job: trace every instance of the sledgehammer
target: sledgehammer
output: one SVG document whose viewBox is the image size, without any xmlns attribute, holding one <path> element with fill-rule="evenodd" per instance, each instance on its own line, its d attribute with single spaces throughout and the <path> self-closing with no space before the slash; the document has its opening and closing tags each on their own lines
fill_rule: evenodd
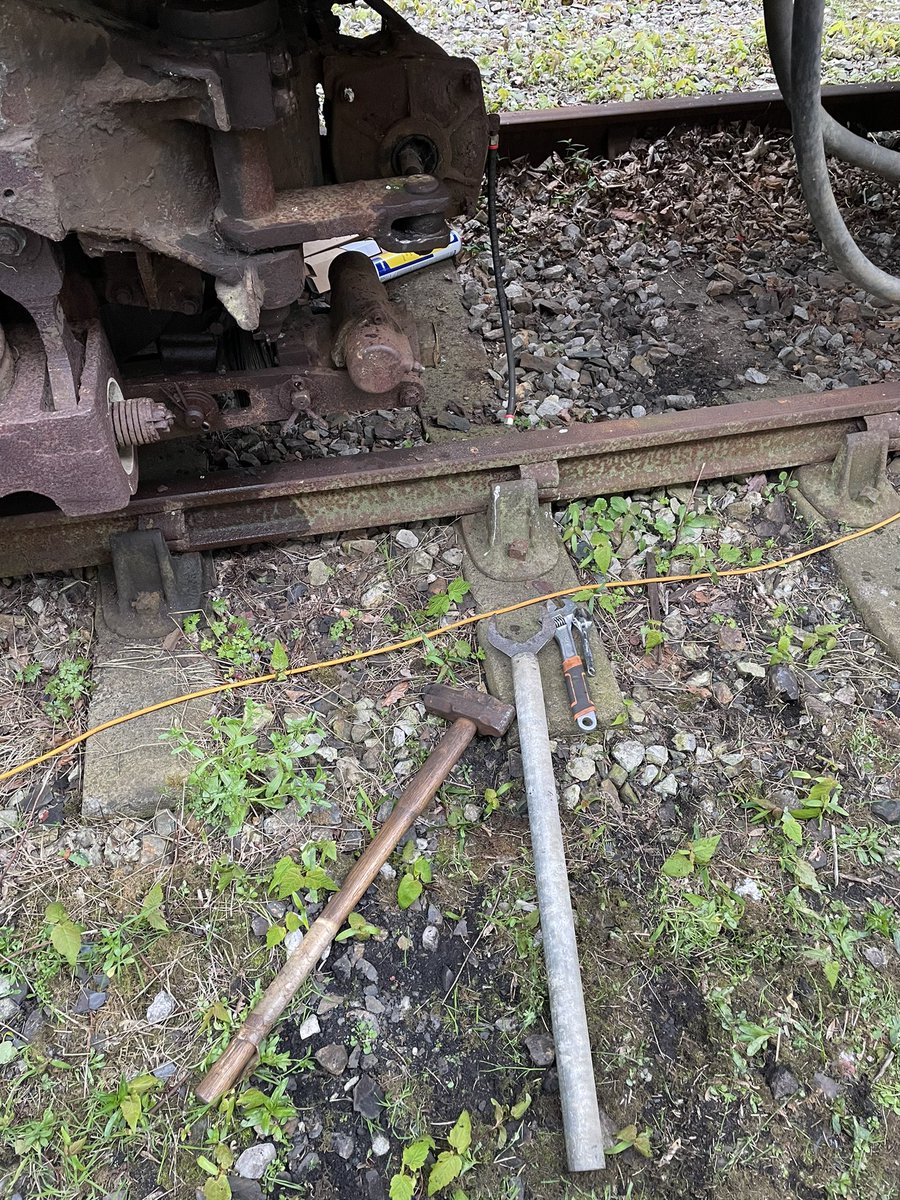
<svg viewBox="0 0 900 1200">
<path fill-rule="evenodd" d="M 477 732 L 487 736 L 502 736 L 509 728 L 514 715 L 514 708 L 484 693 L 435 685 L 422 694 L 425 710 L 452 721 L 451 726 L 404 791 L 378 833 L 348 873 L 339 891 L 335 892 L 298 947 L 291 954 L 227 1048 L 195 1088 L 197 1097 L 207 1105 L 216 1102 L 258 1058 L 259 1048 L 302 983 L 306 980 L 402 837 L 424 811 Z"/>
</svg>

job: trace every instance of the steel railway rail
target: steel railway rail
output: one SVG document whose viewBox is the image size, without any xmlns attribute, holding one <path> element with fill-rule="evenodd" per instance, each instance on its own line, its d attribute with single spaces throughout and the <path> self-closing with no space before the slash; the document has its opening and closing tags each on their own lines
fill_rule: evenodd
<svg viewBox="0 0 900 1200">
<path fill-rule="evenodd" d="M 122 510 L 98 516 L 72 517 L 53 510 L 0 515 L 0 576 L 87 566 L 108 560 L 111 533 L 158 528 L 172 551 L 200 550 L 461 514 L 483 507 L 492 484 L 525 473 L 537 478 L 542 499 L 556 500 L 827 461 L 836 455 L 848 433 L 875 427 L 889 431 L 891 449 L 900 449 L 900 386 L 881 384 L 847 390 L 595 424 L 575 424 L 562 431 L 507 432 L 403 450 L 285 464 L 250 476 L 221 471 L 187 484 L 175 480 L 143 486 Z M 783 128 L 790 122 L 787 107 L 777 91 L 611 104 L 509 114 L 501 119 L 501 153 L 540 159 L 553 151 L 579 145 L 598 155 L 613 153 L 623 138 L 677 127 L 746 121 Z M 872 131 L 900 128 L 900 84 L 824 88 L 823 105 L 835 119 Z M 269 399 L 260 410 L 261 419 L 282 420 L 293 412 L 289 369 L 266 368 L 251 373 L 263 393 L 269 376 L 279 375 L 282 401 Z M 327 404 L 329 411 L 383 406 L 377 398 L 354 396 Z M 141 395 L 163 395 L 172 381 L 163 377 L 141 380 Z M 181 375 L 181 384 L 190 387 L 191 375 Z"/>
<path fill-rule="evenodd" d="M 9 516 L 0 521 L 0 577 L 92 565 L 108 561 L 111 535 L 143 529 L 161 530 L 170 551 L 197 551 L 467 514 L 485 508 L 493 484 L 524 476 L 536 479 L 540 500 L 565 500 L 825 462 L 836 457 L 850 433 L 874 431 L 887 435 L 891 451 L 900 450 L 900 385 L 881 384 L 852 389 L 572 426 L 564 430 L 519 433 L 338 458 L 323 458 L 268 467 L 254 477 L 222 471 L 196 483 L 153 484 L 139 492 L 121 513 L 82 518 L 47 512 Z"/>
</svg>

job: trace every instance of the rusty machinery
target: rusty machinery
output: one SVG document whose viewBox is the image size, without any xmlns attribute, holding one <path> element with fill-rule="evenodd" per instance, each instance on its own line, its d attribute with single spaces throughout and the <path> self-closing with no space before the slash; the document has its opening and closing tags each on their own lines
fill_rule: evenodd
<svg viewBox="0 0 900 1200">
<path fill-rule="evenodd" d="M 2 0 L 0 24 L 0 497 L 35 493 L 72 515 L 112 512 L 125 506 L 137 485 L 135 446 L 196 431 L 287 419 L 302 410 L 408 406 L 422 399 L 422 373 L 415 321 L 389 300 L 369 258 L 346 254 L 332 265 L 330 318 L 312 311 L 302 245 L 326 237 L 374 237 L 385 250 L 426 252 L 448 242 L 447 218 L 469 209 L 479 192 L 489 131 L 478 69 L 418 34 L 382 0 L 368 0 L 382 27 L 363 39 L 345 36 L 327 0 Z"/>
</svg>

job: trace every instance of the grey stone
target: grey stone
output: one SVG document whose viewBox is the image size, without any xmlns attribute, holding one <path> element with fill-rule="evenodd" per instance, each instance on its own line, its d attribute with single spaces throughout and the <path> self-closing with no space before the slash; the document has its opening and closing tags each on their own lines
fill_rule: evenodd
<svg viewBox="0 0 900 1200">
<path fill-rule="evenodd" d="M 82 990 L 77 997 L 73 1010 L 76 1015 L 83 1015 L 97 1011 L 107 1002 L 107 995 L 103 992 Z"/>
<path fill-rule="evenodd" d="M 286 955 L 291 955 L 302 943 L 304 936 L 304 932 L 299 929 L 295 930 L 289 930 L 286 934 L 282 944 Z"/>
<path fill-rule="evenodd" d="M 422 937 L 422 944 L 424 949 L 433 952 L 437 949 L 439 941 L 439 932 L 436 926 L 432 925 L 428 925 L 423 932 Z"/>
<path fill-rule="evenodd" d="M 774 1100 L 779 1101 L 786 1099 L 800 1090 L 800 1084 L 792 1072 L 785 1065 L 777 1065 L 773 1071 L 768 1081 Z"/>
<path fill-rule="evenodd" d="M 344 1045 L 335 1043 L 326 1046 L 317 1051 L 315 1057 L 320 1066 L 330 1074 L 336 1077 L 340 1076 L 347 1067 L 349 1055 Z"/>
<path fill-rule="evenodd" d="M 540 1067 L 550 1066 L 555 1061 L 555 1047 L 553 1039 L 550 1035 L 541 1033 L 534 1033 L 525 1037 L 524 1041 L 533 1065 Z"/>
<path fill-rule="evenodd" d="M 748 677 L 764 679 L 766 675 L 766 669 L 759 664 L 749 660 L 745 660 L 737 663 L 737 670 Z"/>
<path fill-rule="evenodd" d="M 669 751 L 664 745 L 651 745 L 646 748 L 645 757 L 645 761 L 650 764 L 660 767 L 664 766 L 668 763 L 669 757 Z"/>
<path fill-rule="evenodd" d="M 360 607 L 366 611 L 370 611 L 380 607 L 390 596 L 392 591 L 390 583 L 386 580 L 379 580 L 364 591 L 360 599 Z"/>
<path fill-rule="evenodd" d="M 380 1173 L 375 1168 L 370 1168 L 365 1173 L 366 1195 L 366 1200 L 384 1200 L 385 1195 L 384 1186 Z"/>
<path fill-rule="evenodd" d="M 298 1030 L 298 1035 L 302 1040 L 306 1040 L 319 1034 L 320 1030 L 320 1024 L 315 1014 L 309 1014 L 301 1024 Z"/>
<path fill-rule="evenodd" d="M 407 550 L 413 550 L 417 548 L 419 544 L 419 537 L 411 530 L 403 528 L 395 533 L 394 538 L 398 545 Z"/>
<path fill-rule="evenodd" d="M 377 1133 L 372 1140 L 372 1153 L 377 1157 L 382 1157 L 390 1152 L 390 1141 L 383 1133 Z"/>
<path fill-rule="evenodd" d="M 538 416 L 543 419 L 551 419 L 557 417 L 568 408 L 568 404 L 560 400 L 558 396 L 553 395 L 545 398 L 538 407 L 536 411 Z"/>
<path fill-rule="evenodd" d="M 881 947 L 873 945 L 866 945 L 860 948 L 862 956 L 870 966 L 877 970 L 882 971 L 887 970 L 889 963 L 889 959 L 887 954 Z"/>
<path fill-rule="evenodd" d="M 319 587 L 325 585 L 329 581 L 333 574 L 333 570 L 326 564 L 322 558 L 317 558 L 310 561 L 307 567 L 307 578 L 310 585 L 314 587 Z"/>
<path fill-rule="evenodd" d="M 168 1061 L 161 1064 L 152 1070 L 151 1074 L 157 1078 L 164 1082 L 174 1077 L 178 1070 L 177 1066 L 174 1062 Z"/>
<path fill-rule="evenodd" d="M 263 915 L 257 914 L 251 920 L 251 930 L 256 938 L 265 938 L 269 926 L 269 921 Z"/>
<path fill-rule="evenodd" d="M 356 1147 L 355 1139 L 350 1135 L 338 1132 L 332 1135 L 332 1149 L 343 1160 L 348 1161 L 352 1156 Z"/>
<path fill-rule="evenodd" d="M 146 1013 L 146 1019 L 149 1024 L 158 1024 L 168 1019 L 174 1011 L 176 1001 L 169 992 L 163 989 L 158 992 L 151 1002 Z"/>
<path fill-rule="evenodd" d="M 376 967 L 363 958 L 356 963 L 356 971 L 372 983 L 377 983 L 378 979 L 378 972 Z"/>
<path fill-rule="evenodd" d="M 242 1152 L 235 1164 L 235 1173 L 244 1179 L 257 1180 L 261 1178 L 267 1169 L 275 1160 L 277 1153 L 274 1143 L 267 1142 L 252 1145 Z"/>
<path fill-rule="evenodd" d="M 353 1110 L 366 1118 L 373 1121 L 377 1119 L 381 1109 L 382 1095 L 372 1077 L 363 1073 L 353 1090 Z"/>
<path fill-rule="evenodd" d="M 872 814 L 888 824 L 895 825 L 900 824 L 900 800 L 884 800 L 875 802 L 871 807 Z"/>
<path fill-rule="evenodd" d="M 562 789 L 562 798 L 563 802 L 568 809 L 574 810 L 580 802 L 581 796 L 581 787 L 577 784 L 573 784 Z"/>
<path fill-rule="evenodd" d="M 634 771 L 644 762 L 645 750 L 642 744 L 633 740 L 618 742 L 612 749 L 612 756 L 621 767 L 629 774 Z"/>
<path fill-rule="evenodd" d="M 9 1024 L 18 1018 L 20 1010 L 20 1003 L 12 997 L 7 996 L 0 998 L 0 1024 Z"/>
<path fill-rule="evenodd" d="M 773 699 L 793 703 L 800 699 L 800 686 L 796 673 L 786 664 L 773 664 L 768 667 L 766 674 L 766 683 L 769 694 Z"/>
<path fill-rule="evenodd" d="M 43 1012 L 40 1008 L 35 1008 L 26 1019 L 20 1034 L 24 1042 L 31 1043 L 43 1027 L 46 1022 L 46 1018 Z"/>
<path fill-rule="evenodd" d="M 371 557 L 376 553 L 378 546 L 377 540 L 372 539 L 349 539 L 343 543 L 342 549 L 356 553 L 364 557 Z"/>
<path fill-rule="evenodd" d="M 161 837 L 169 839 L 175 834 L 177 827 L 177 822 L 171 811 L 167 809 L 162 809 L 155 815 L 153 823 L 155 832 Z"/>
<path fill-rule="evenodd" d="M 263 1200 L 263 1193 L 261 1187 L 256 1180 L 244 1179 L 236 1175 L 229 1175 L 229 1182 L 232 1200 Z"/>
<path fill-rule="evenodd" d="M 690 753 L 696 751 L 697 747 L 697 741 L 696 737 L 693 733 L 683 732 L 677 732 L 673 738 L 673 745 L 676 750 L 683 753 L 687 752 Z"/>
<path fill-rule="evenodd" d="M 319 1155 L 314 1150 L 310 1150 L 302 1158 L 292 1172 L 295 1178 L 299 1178 L 303 1176 L 311 1173 L 318 1168 L 320 1161 Z"/>
<path fill-rule="evenodd" d="M 653 787 L 653 791 L 660 795 L 671 797 L 677 795 L 679 787 L 677 777 L 670 773 L 665 776 Z"/>
<path fill-rule="evenodd" d="M 759 385 L 763 385 L 769 382 L 769 376 L 763 372 L 755 368 L 750 368 L 745 371 L 744 376 L 747 381 Z"/>
<path fill-rule="evenodd" d="M 596 764 L 594 760 L 590 758 L 582 756 L 578 756 L 570 759 L 567 764 L 566 770 L 571 777 L 581 782 L 585 782 L 592 778 L 596 772 Z"/>
<path fill-rule="evenodd" d="M 165 861 L 169 853 L 169 844 L 168 839 L 157 834 L 152 833 L 143 835 L 140 845 L 139 863 L 143 866 L 151 866 Z"/>
</svg>

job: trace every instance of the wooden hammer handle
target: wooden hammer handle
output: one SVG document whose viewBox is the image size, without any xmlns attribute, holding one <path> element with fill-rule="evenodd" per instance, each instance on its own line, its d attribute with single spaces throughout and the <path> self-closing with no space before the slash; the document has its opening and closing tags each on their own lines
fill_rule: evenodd
<svg viewBox="0 0 900 1200">
<path fill-rule="evenodd" d="M 475 734 L 476 724 L 467 718 L 459 718 L 454 722 L 404 791 L 378 833 L 348 873 L 339 891 L 334 893 L 299 945 L 290 955 L 232 1041 L 196 1087 L 196 1095 L 203 1103 L 212 1104 L 233 1086 L 246 1069 L 257 1060 L 259 1048 L 298 989 L 313 969 L 404 834 L 425 810 Z"/>
</svg>

